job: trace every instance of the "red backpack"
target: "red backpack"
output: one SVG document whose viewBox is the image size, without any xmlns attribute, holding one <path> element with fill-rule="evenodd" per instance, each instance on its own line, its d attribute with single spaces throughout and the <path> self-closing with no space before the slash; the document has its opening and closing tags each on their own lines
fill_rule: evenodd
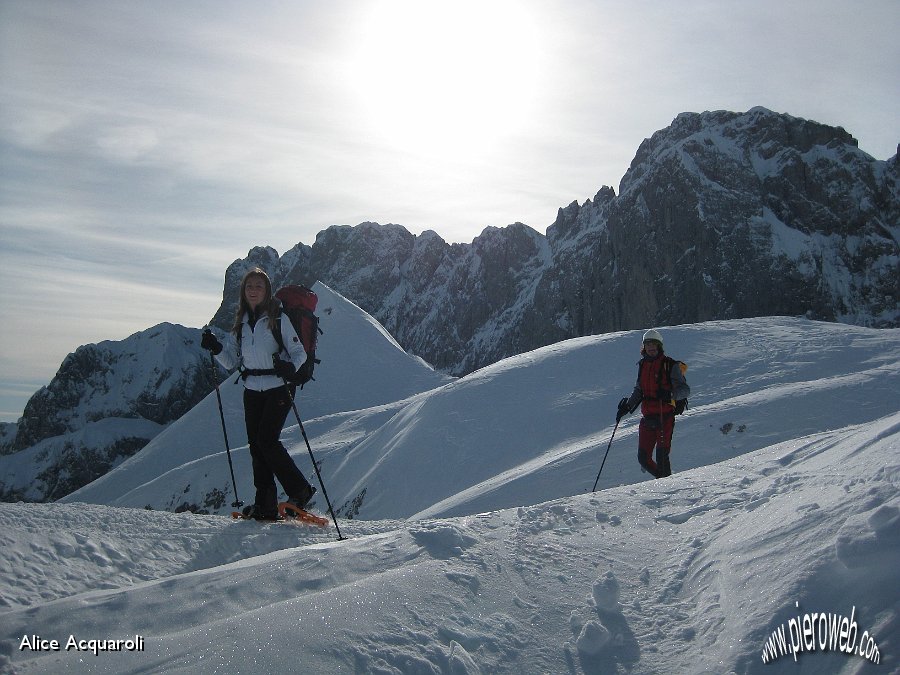
<svg viewBox="0 0 900 675">
<path fill-rule="evenodd" d="M 288 382 L 303 385 L 313 379 L 314 366 L 321 361 L 315 357 L 318 335 L 324 334 L 318 324 L 320 319 L 314 314 L 318 299 L 316 294 L 310 289 L 301 285 L 289 285 L 278 290 L 274 295 L 281 303 L 281 315 L 277 318 L 276 328 L 273 333 L 281 349 L 284 350 L 280 323 L 281 317 L 286 315 L 290 321 L 302 343 L 307 356 L 306 360 Z"/>
</svg>

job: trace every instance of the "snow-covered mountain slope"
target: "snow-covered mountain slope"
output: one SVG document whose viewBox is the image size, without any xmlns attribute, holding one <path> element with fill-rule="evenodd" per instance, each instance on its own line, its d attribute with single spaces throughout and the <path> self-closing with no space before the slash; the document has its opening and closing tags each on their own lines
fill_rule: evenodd
<svg viewBox="0 0 900 675">
<path fill-rule="evenodd" d="M 369 673 L 834 673 L 867 672 L 865 653 L 880 662 L 877 672 L 900 672 L 900 587 L 895 583 L 900 555 L 900 412 L 843 429 L 837 416 L 833 430 L 795 438 L 665 479 L 561 498 L 547 503 L 442 520 L 344 522 L 344 541 L 337 541 L 333 532 L 286 524 L 263 525 L 224 518 L 80 504 L 0 504 L 0 670 L 11 673 L 256 673 L 260 672 Z M 828 638 L 830 627 L 815 620 L 822 612 L 853 620 L 852 654 L 815 647 L 795 655 L 778 650 L 800 644 L 803 616 Z M 771 406 L 751 421 L 791 416 L 790 405 L 773 386 Z M 90 652 L 92 640 L 133 640 L 140 650 Z M 32 647 L 37 639 L 58 641 L 58 650 Z M 810 360 L 824 368 L 834 364 L 822 357 Z"/>
<path fill-rule="evenodd" d="M 365 518 L 445 516 L 540 502 L 590 489 L 612 432 L 617 402 L 634 387 L 641 331 L 570 340 L 502 361 L 419 398 L 347 454 L 329 479 L 351 499 L 367 490 L 359 514 Z M 877 418 L 900 409 L 894 392 L 900 391 L 900 330 L 877 330 L 790 318 L 765 318 L 672 327 L 664 330 L 667 353 L 689 364 L 688 379 L 692 389 L 689 412 L 677 420 L 672 456 L 675 471 L 705 465 L 800 435 Z M 638 482 L 646 478 L 636 462 L 637 413 L 621 423 L 600 479 L 600 487 Z"/>
<path fill-rule="evenodd" d="M 204 355 L 197 347 L 200 330 L 171 324 L 161 324 L 119 341 L 106 341 L 81 347 L 65 359 L 54 379 L 31 398 L 4 455 L 0 455 L 0 494 L 5 499 L 49 500 L 58 498 L 88 483 L 132 455 L 169 424 L 194 406 L 213 387 L 213 374 Z"/>
<path fill-rule="evenodd" d="M 633 331 L 571 340 L 508 359 L 412 398 L 367 409 L 304 419 L 304 425 L 332 502 L 342 515 L 368 519 L 452 516 L 537 503 L 590 490 L 612 435 L 616 405 L 634 386 L 641 332 Z M 664 329 L 667 353 L 688 363 L 688 380 L 692 388 L 691 407 L 677 422 L 671 460 L 675 471 L 711 464 L 803 435 L 878 419 L 900 409 L 900 329 L 874 329 L 780 317 L 705 323 Z M 230 475 L 214 400 L 207 400 L 118 470 L 64 500 L 172 510 L 184 504 L 195 504 L 213 514 L 230 511 Z M 637 414 L 619 425 L 599 482 L 599 489 L 646 480 L 636 461 Z M 253 498 L 248 448 L 229 432 L 240 497 Z M 305 443 L 290 417 L 282 438 L 305 474 L 314 475 Z M 235 426 L 243 419 L 237 402 L 226 413 Z M 320 497 L 317 508 L 327 508 Z"/>
<path fill-rule="evenodd" d="M 302 422 L 339 413 L 382 406 L 449 382 L 453 379 L 435 371 L 418 359 L 406 354 L 375 320 L 343 297 L 321 284 L 314 287 L 319 299 L 317 313 L 323 333 L 319 341 L 317 356 L 321 361 L 316 370 L 316 379 L 297 392 L 296 403 Z M 225 513 L 234 499 L 217 396 L 213 391 L 194 408 L 155 437 L 140 453 L 91 484 L 65 497 L 63 501 L 83 501 L 165 509 L 190 508 Z M 229 444 L 236 473 L 240 478 L 238 497 L 252 499 L 252 482 L 247 482 L 250 472 L 246 433 L 243 420 L 242 385 L 235 373 L 219 388 Z M 297 424 L 291 412 L 288 423 L 297 431 Z"/>
</svg>

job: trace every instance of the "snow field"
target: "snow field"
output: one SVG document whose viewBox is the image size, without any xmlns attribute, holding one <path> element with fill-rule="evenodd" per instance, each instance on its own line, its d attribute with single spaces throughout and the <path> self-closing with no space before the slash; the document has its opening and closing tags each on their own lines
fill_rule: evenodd
<svg viewBox="0 0 900 675">
<path fill-rule="evenodd" d="M 786 654 L 766 665 L 761 654 L 773 631 L 804 612 L 851 613 L 877 644 L 886 673 L 900 670 L 900 595 L 896 581 L 900 560 L 900 410 L 900 333 L 774 317 L 663 329 L 671 355 L 689 362 L 692 408 L 676 424 L 672 478 L 652 482 L 636 468 L 636 415 L 622 421 L 596 493 L 588 494 L 612 430 L 615 403 L 633 386 L 639 331 L 569 341 L 511 359 L 406 399 L 313 417 L 305 425 L 335 506 L 358 502 L 354 519 L 341 519 L 342 542 L 331 529 L 234 521 L 219 515 L 175 514 L 158 509 L 229 484 L 224 452 L 199 448 L 208 405 L 179 420 L 179 434 L 157 440 L 109 475 L 60 504 L 0 504 L 0 669 L 15 673 L 245 672 L 478 673 L 710 673 L 857 672 L 866 661 L 843 653 Z M 144 637 L 142 652 L 37 651 L 19 648 L 27 634 L 58 640 Z M 305 472 L 312 470 L 296 425 L 282 435 Z M 250 495 L 246 446 L 232 450 L 242 496 Z"/>
</svg>

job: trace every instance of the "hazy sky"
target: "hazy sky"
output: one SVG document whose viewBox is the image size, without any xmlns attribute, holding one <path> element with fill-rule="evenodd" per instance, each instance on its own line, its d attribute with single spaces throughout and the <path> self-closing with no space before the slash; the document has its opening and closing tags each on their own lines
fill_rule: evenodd
<svg viewBox="0 0 900 675">
<path fill-rule="evenodd" d="M 683 111 L 744 110 L 758 106 L 846 128 L 878 160 L 894 156 L 900 137 L 900 2 L 893 0 L 610 2 L 599 0 L 324 0 L 320 1 L 0 0 L 0 278 L 3 284 L 0 356 L 0 421 L 16 421 L 28 397 L 51 379 L 65 356 L 82 344 L 124 337 L 164 321 L 202 327 L 219 305 L 225 267 L 256 245 L 271 245 L 281 253 L 333 224 L 399 223 L 416 233 L 432 228 L 448 241 L 469 242 L 485 228 L 521 221 L 544 233 L 561 206 L 592 197 L 603 184 L 617 187 L 640 143 Z"/>
</svg>

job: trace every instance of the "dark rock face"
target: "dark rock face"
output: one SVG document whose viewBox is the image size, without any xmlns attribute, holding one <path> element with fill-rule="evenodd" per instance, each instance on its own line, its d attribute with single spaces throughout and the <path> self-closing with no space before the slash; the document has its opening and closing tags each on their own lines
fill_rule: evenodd
<svg viewBox="0 0 900 675">
<path fill-rule="evenodd" d="M 226 275 L 225 300 L 214 321 L 221 329 L 230 324 L 236 296 L 228 281 L 253 262 L 269 270 L 276 284 L 321 280 L 371 313 L 409 350 L 451 374 L 463 374 L 507 356 L 571 337 L 652 326 L 767 315 L 793 315 L 879 327 L 896 326 L 900 320 L 900 177 L 897 158 L 879 162 L 858 149 L 856 140 L 842 129 L 757 108 L 744 113 L 724 112 L 686 113 L 642 143 L 617 193 L 604 186 L 592 200 L 563 207 L 545 236 L 519 223 L 503 228 L 488 228 L 470 244 L 448 244 L 432 231 L 416 236 L 398 225 L 366 224 L 328 228 L 309 249 L 300 245 L 280 259 L 271 249 L 253 249 L 246 260 L 235 262 Z"/>
<path fill-rule="evenodd" d="M 207 354 L 197 349 L 200 335 L 199 330 L 166 324 L 162 324 L 120 341 L 109 341 L 82 346 L 66 357 L 52 382 L 31 397 L 19 422 L 13 448 L 18 450 L 34 445 L 42 440 L 77 430 L 92 422 L 106 418 L 143 419 L 163 425 L 175 420 L 201 400 L 213 387 L 213 370 L 203 358 Z"/>
<path fill-rule="evenodd" d="M 609 249 L 601 260 L 616 268 L 599 283 L 607 296 L 629 298 L 629 310 L 622 315 L 595 307 L 600 315 L 590 329 L 595 332 L 640 326 L 775 314 L 800 315 L 877 326 L 896 325 L 898 318 L 898 224 L 888 205 L 898 201 L 896 179 L 885 162 L 875 161 L 857 149 L 855 141 L 845 131 L 756 108 L 747 113 L 682 114 L 671 126 L 644 142 L 620 187 L 620 195 L 608 219 Z M 623 292 L 625 287 L 652 291 Z"/>
</svg>

